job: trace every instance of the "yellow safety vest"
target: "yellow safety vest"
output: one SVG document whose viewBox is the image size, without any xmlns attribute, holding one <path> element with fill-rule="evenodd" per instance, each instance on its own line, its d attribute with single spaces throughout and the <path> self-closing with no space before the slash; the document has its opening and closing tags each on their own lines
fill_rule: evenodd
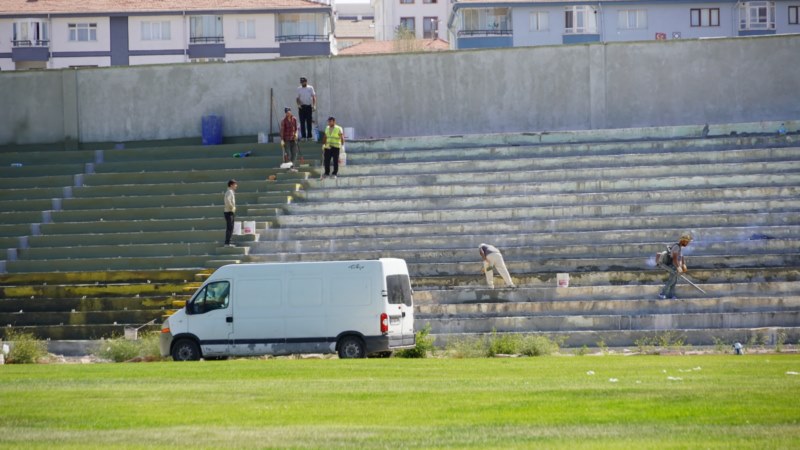
<svg viewBox="0 0 800 450">
<path fill-rule="evenodd" d="M 334 125 L 333 129 L 329 126 L 325 127 L 326 145 L 332 147 L 341 148 L 342 143 L 342 139 L 343 129 L 338 125 Z"/>
</svg>

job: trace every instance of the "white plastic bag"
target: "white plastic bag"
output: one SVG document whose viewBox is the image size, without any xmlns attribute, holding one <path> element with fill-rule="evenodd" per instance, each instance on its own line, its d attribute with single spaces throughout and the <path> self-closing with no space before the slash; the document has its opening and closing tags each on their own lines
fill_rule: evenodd
<svg viewBox="0 0 800 450">
<path fill-rule="evenodd" d="M 344 145 L 343 145 L 340 152 L 339 157 L 339 166 L 346 166 L 347 164 L 347 155 L 346 150 Z"/>
</svg>

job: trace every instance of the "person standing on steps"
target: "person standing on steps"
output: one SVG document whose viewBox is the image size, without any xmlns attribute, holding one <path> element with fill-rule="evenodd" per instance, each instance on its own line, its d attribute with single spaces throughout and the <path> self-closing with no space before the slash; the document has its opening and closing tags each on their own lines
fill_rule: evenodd
<svg viewBox="0 0 800 450">
<path fill-rule="evenodd" d="M 329 117 L 327 126 L 323 134 L 323 155 L 325 172 L 320 179 L 330 176 L 335 179 L 337 178 L 339 162 L 340 151 L 345 142 L 343 128 L 336 124 L 336 117 Z M 331 174 L 331 161 L 333 164 L 333 171 Z"/>
<path fill-rule="evenodd" d="M 231 242 L 231 238 L 233 233 L 236 209 L 235 192 L 239 186 L 235 179 L 230 179 L 227 184 L 228 188 L 224 195 L 224 215 L 226 222 L 225 247 L 231 247 L 235 246 Z"/>
<path fill-rule="evenodd" d="M 296 165 L 296 159 L 298 151 L 298 126 L 296 118 L 292 114 L 291 108 L 287 107 L 285 109 L 285 116 L 282 120 L 280 126 L 280 130 L 282 146 L 284 153 L 284 162 L 291 162 L 292 164 L 290 171 L 297 172 Z"/>
<path fill-rule="evenodd" d="M 297 94 L 296 101 L 299 108 L 299 113 L 301 138 L 305 140 L 313 140 L 312 128 L 313 113 L 316 109 L 317 103 L 317 98 L 313 86 L 309 85 L 306 77 L 300 77 L 301 86 L 297 87 Z"/>
<path fill-rule="evenodd" d="M 517 287 L 512 280 L 504 262 L 501 252 L 496 247 L 483 243 L 479 247 L 479 252 L 483 261 L 483 270 L 485 274 L 487 283 L 490 289 L 494 289 L 494 270 L 497 270 L 503 279 L 506 285 L 512 289 Z"/>
<path fill-rule="evenodd" d="M 688 233 L 681 236 L 678 242 L 668 247 L 668 257 L 663 266 L 669 273 L 669 276 L 659 295 L 660 299 L 675 299 L 675 287 L 678 280 L 679 274 L 688 272 L 682 253 L 682 248 L 686 247 L 692 240 L 692 235 Z"/>
</svg>

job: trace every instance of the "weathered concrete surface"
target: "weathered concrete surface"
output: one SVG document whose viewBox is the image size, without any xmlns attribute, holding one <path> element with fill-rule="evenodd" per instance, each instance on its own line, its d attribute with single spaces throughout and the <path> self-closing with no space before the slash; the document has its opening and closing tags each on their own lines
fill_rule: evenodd
<svg viewBox="0 0 800 450">
<path fill-rule="evenodd" d="M 294 88 L 300 75 L 307 75 L 319 93 L 319 117 L 336 115 L 342 125 L 355 127 L 358 137 L 471 134 L 690 125 L 684 132 L 698 134 L 702 124 L 790 120 L 800 115 L 800 62 L 795 56 L 800 45 L 798 34 L 767 37 L 575 45 L 414 54 L 307 58 L 216 64 L 193 64 L 0 74 L 0 91 L 9 107 L 0 112 L 0 144 L 62 141 L 76 138 L 86 142 L 181 138 L 201 135 L 201 116 L 212 113 L 224 116 L 224 133 L 229 136 L 253 135 L 268 128 L 270 87 L 275 91 L 276 108 L 294 104 Z M 537 135 L 540 142 L 549 140 L 546 135 Z"/>
</svg>

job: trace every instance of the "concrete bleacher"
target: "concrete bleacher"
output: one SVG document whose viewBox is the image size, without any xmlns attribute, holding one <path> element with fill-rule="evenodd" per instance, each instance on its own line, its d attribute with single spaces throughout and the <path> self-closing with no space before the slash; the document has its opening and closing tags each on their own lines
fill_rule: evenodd
<svg viewBox="0 0 800 450">
<path fill-rule="evenodd" d="M 745 341 L 756 332 L 774 340 L 780 330 L 794 343 L 800 335 L 800 155 L 795 136 L 729 135 L 704 138 L 698 137 L 635 140 L 628 131 L 606 133 L 601 142 L 591 142 L 591 134 L 542 143 L 542 135 L 399 139 L 348 143 L 348 163 L 337 180 L 309 180 L 308 187 L 277 221 L 279 227 L 263 231 L 243 260 L 256 262 L 397 257 L 407 260 L 414 284 L 418 329 L 428 322 L 441 345 L 451 338 L 493 332 L 544 332 L 566 340 L 565 345 L 633 345 L 637 339 L 676 329 L 692 344 L 712 344 L 715 339 Z M 687 230 L 696 236 L 687 251 L 691 277 L 706 291 L 704 295 L 682 281 L 677 289 L 678 300 L 661 300 L 656 297 L 667 275 L 653 266 L 653 256 Z M 499 246 L 519 290 L 505 290 L 498 278 L 496 290 L 486 290 L 477 247 L 483 241 Z M 556 288 L 556 273 L 570 273 L 570 288 Z"/>
<path fill-rule="evenodd" d="M 6 330 L 20 327 L 50 339 L 92 339 L 122 333 L 124 327 L 155 321 L 183 302 L 214 267 L 243 260 L 249 249 L 244 243 L 257 241 L 258 234 L 234 236 L 235 248 L 222 247 L 225 223 L 222 214 L 223 195 L 228 178 L 238 179 L 237 220 L 254 220 L 258 231 L 270 227 L 281 209 L 290 203 L 307 178 L 310 168 L 293 173 L 277 168 L 283 159 L 277 145 L 234 144 L 209 147 L 194 145 L 69 151 L 41 148 L 35 150 L 7 148 L 0 151 L 0 243 L 3 249 L 0 266 L 0 325 Z M 232 155 L 252 150 L 252 156 L 238 159 Z"/>
</svg>

